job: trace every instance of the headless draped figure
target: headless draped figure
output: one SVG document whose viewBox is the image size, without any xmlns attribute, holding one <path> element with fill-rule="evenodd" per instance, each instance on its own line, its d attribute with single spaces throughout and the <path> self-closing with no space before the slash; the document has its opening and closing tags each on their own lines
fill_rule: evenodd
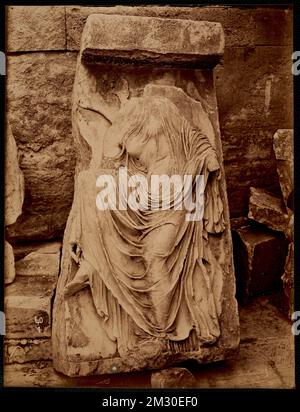
<svg viewBox="0 0 300 412">
<path fill-rule="evenodd" d="M 208 234 L 218 234 L 224 230 L 223 207 L 219 191 L 220 168 L 216 153 L 206 136 L 189 124 L 170 100 L 163 97 L 140 97 L 131 99 L 122 108 L 106 134 L 103 143 L 103 153 L 98 166 L 79 173 L 77 190 L 79 197 L 77 218 L 73 228 L 70 244 L 72 257 L 78 265 L 77 273 L 65 286 L 65 299 L 86 287 L 91 288 L 94 305 L 108 335 L 118 343 L 119 354 L 124 354 L 138 343 L 139 339 L 164 339 L 169 342 L 184 342 L 193 339 L 205 344 L 214 343 L 220 334 L 218 318 L 220 311 L 220 285 L 222 281 L 222 270 L 210 250 Z M 150 182 L 152 175 L 182 176 L 191 175 L 195 180 L 197 175 L 203 175 L 205 191 L 204 215 L 200 221 L 187 221 L 186 210 L 167 209 L 143 210 L 98 210 L 96 206 L 97 189 L 96 180 L 99 175 L 110 173 L 117 178 L 121 167 L 126 167 L 130 175 L 140 174 Z M 174 206 L 177 200 L 174 193 L 169 204 Z M 163 200 L 160 193 L 156 203 L 161 204 Z"/>
</svg>

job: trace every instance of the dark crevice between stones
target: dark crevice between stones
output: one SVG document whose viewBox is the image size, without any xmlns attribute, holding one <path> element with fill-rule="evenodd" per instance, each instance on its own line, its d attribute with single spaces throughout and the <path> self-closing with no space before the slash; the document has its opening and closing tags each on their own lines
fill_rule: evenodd
<svg viewBox="0 0 300 412">
<path fill-rule="evenodd" d="M 125 66 L 123 65 L 140 66 L 151 66 L 171 68 L 201 69 L 211 69 L 221 61 L 221 56 L 216 54 L 207 56 L 194 56 L 181 54 L 179 57 L 177 54 L 171 54 L 161 55 L 157 53 L 137 51 L 114 51 L 110 50 L 106 52 L 101 50 L 101 52 L 90 49 L 85 49 L 82 55 L 82 62 L 87 65 L 101 64 L 108 65 L 118 65 Z"/>
</svg>

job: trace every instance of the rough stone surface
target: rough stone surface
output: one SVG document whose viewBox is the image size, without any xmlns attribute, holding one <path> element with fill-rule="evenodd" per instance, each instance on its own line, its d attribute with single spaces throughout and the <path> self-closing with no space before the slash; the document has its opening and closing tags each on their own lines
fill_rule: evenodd
<svg viewBox="0 0 300 412">
<path fill-rule="evenodd" d="M 17 146 L 9 123 L 8 122 L 7 127 L 5 150 L 5 225 L 7 226 L 15 223 L 17 219 L 22 212 L 22 207 L 24 199 L 24 178 L 22 173 L 19 167 L 19 159 Z"/>
<path fill-rule="evenodd" d="M 293 141 L 294 135 L 292 130 L 281 129 L 275 133 L 274 138 L 273 146 L 277 163 L 277 170 L 283 198 L 285 202 L 285 205 L 291 209 L 293 209 L 293 202 L 294 180 L 294 173 L 293 150 Z"/>
<path fill-rule="evenodd" d="M 22 259 L 32 252 L 36 252 L 37 250 L 41 250 L 46 252 L 47 253 L 55 253 L 61 250 L 62 243 L 59 239 L 58 241 L 52 241 L 48 242 L 46 241 L 40 242 L 42 241 L 37 241 L 21 243 L 15 243 L 14 245 L 14 249 L 15 261 L 21 260 Z"/>
<path fill-rule="evenodd" d="M 284 292 L 286 297 L 287 302 L 287 307 L 286 312 L 289 317 L 292 315 L 295 309 L 294 308 L 294 242 L 290 242 L 288 249 L 288 252 L 284 269 L 284 273 L 282 277 L 283 283 Z"/>
<path fill-rule="evenodd" d="M 294 214 L 290 213 L 289 223 L 285 232 L 286 237 L 290 243 L 289 242 L 288 252 L 284 269 L 284 273 L 282 277 L 283 283 L 283 287 L 286 299 L 284 310 L 290 319 L 294 310 L 294 292 L 295 294 L 294 287 Z"/>
<path fill-rule="evenodd" d="M 4 360 L 5 364 L 20 363 L 20 364 L 35 361 L 50 360 L 52 356 L 51 343 L 50 339 L 9 339 L 5 340 L 4 347 Z"/>
<path fill-rule="evenodd" d="M 64 7 L 50 6 L 9 6 L 7 9 L 7 33 L 9 33 L 7 43 L 7 48 L 8 52 L 27 51 L 64 50 L 66 46 L 65 19 L 65 12 Z"/>
<path fill-rule="evenodd" d="M 14 246 L 14 251 L 15 261 L 21 260 L 22 259 L 28 255 L 29 253 L 37 251 L 37 250 L 49 245 L 49 246 L 53 244 L 56 245 L 56 241 L 52 242 L 30 241 L 32 242 L 19 243 L 15 243 Z M 59 245 L 62 242 L 58 241 Z M 58 250 L 59 249 L 55 250 L 58 251 Z"/>
<path fill-rule="evenodd" d="M 4 260 L 5 264 L 4 271 L 4 283 L 7 284 L 11 283 L 14 281 L 16 273 L 15 271 L 15 267 L 14 254 L 12 246 L 6 241 L 5 240 Z"/>
<path fill-rule="evenodd" d="M 72 200 L 73 192 L 74 156 L 71 133 L 71 93 L 75 68 L 76 56 L 72 54 L 42 53 L 8 56 L 7 94 L 7 108 L 12 130 L 20 153 L 20 166 L 25 176 L 25 199 L 22 214 L 14 225 L 10 226 L 7 232 L 8 240 L 49 239 L 62 234 Z"/>
<path fill-rule="evenodd" d="M 249 211 L 248 216 L 250 219 L 254 220 L 259 223 L 263 224 L 269 228 L 276 231 L 285 232 L 288 224 L 288 214 L 282 201 L 280 198 L 275 196 L 266 190 L 252 187 L 250 189 Z"/>
<path fill-rule="evenodd" d="M 60 256 L 61 242 L 54 242 L 43 246 L 28 254 L 24 258 L 17 261 L 15 266 L 16 270 L 16 274 L 20 276 L 52 276 L 57 279 L 59 272 L 60 260 Z"/>
<path fill-rule="evenodd" d="M 248 301 L 249 297 L 265 293 L 279 288 L 281 284 L 281 278 L 284 268 L 287 250 L 287 242 L 284 234 L 279 233 L 260 228 L 254 228 L 250 226 L 245 226 L 233 231 L 234 258 L 237 287 L 237 294 L 238 300 L 244 304 Z"/>
<path fill-rule="evenodd" d="M 196 387 L 196 380 L 193 375 L 190 371 L 184 368 L 170 368 L 157 372 L 153 372 L 151 376 L 151 388 L 187 388 Z"/>
<path fill-rule="evenodd" d="M 91 14 L 96 13 L 126 15 L 134 15 L 156 17 L 164 17 L 180 19 L 188 19 L 221 23 L 225 32 L 225 42 L 227 47 L 238 46 L 244 46 L 248 47 L 257 44 L 267 44 L 271 46 L 291 44 L 292 18 L 292 11 L 268 8 L 255 8 L 251 9 L 235 8 L 221 6 L 201 7 L 170 7 L 166 6 L 162 7 L 153 6 L 131 7 L 122 6 L 108 7 L 92 7 L 66 6 L 66 13 L 67 37 L 67 46 L 69 50 L 79 50 L 82 31 L 87 18 Z M 281 24 L 277 23 L 281 20 Z"/>
<path fill-rule="evenodd" d="M 56 279 L 52 276 L 40 276 L 38 279 L 34 276 L 17 276 L 14 283 L 5 287 L 5 303 L 6 325 L 6 339 L 29 339 L 51 337 L 51 303 L 56 283 Z"/>
<path fill-rule="evenodd" d="M 249 196 L 249 186 L 264 187 L 279 195 L 280 191 L 276 169 L 276 162 L 272 147 L 274 130 L 284 127 L 288 128 L 292 127 L 292 87 L 293 77 L 287 63 L 292 53 L 292 10 L 283 10 L 271 8 L 198 7 L 189 8 L 185 7 L 90 7 L 68 6 L 66 12 L 68 48 L 79 50 L 81 33 L 88 15 L 92 13 L 123 14 L 177 18 L 221 22 L 225 33 L 225 51 L 222 65 L 216 67 L 216 88 L 222 137 L 229 204 L 231 217 L 238 217 L 247 213 Z"/>
<path fill-rule="evenodd" d="M 214 65 L 219 61 L 224 51 L 224 36 L 222 27 L 219 23 L 197 22 L 192 20 L 166 19 L 136 16 L 126 16 L 93 14 L 88 17 L 85 25 L 81 47 L 83 62 L 107 62 L 122 63 L 127 62 L 132 64 L 133 60 L 140 64 L 153 65 L 168 65 L 174 67 L 199 67 L 203 64 L 207 66 L 210 62 Z M 126 34 L 122 31 L 126 25 Z M 138 35 L 143 32 L 143 36 Z"/>
</svg>

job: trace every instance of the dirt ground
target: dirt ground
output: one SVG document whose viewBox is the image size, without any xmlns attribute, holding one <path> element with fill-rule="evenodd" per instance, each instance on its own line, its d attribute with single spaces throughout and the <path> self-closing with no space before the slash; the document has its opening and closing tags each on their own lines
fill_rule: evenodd
<svg viewBox="0 0 300 412">
<path fill-rule="evenodd" d="M 266 296 L 255 299 L 245 307 L 240 308 L 240 318 L 241 338 L 239 354 L 233 359 L 208 365 L 197 365 L 193 363 L 186 363 L 182 365 L 190 370 L 196 378 L 198 388 L 291 388 L 295 387 L 294 364 L 294 338 L 291 332 L 291 325 L 273 304 L 274 296 Z M 6 365 L 4 369 L 4 386 L 9 387 L 108 387 L 136 388 L 141 387 L 145 388 L 150 387 L 151 372 L 129 373 L 78 378 L 69 378 L 57 373 L 53 370 L 51 362 L 40 361 L 30 363 Z"/>
</svg>

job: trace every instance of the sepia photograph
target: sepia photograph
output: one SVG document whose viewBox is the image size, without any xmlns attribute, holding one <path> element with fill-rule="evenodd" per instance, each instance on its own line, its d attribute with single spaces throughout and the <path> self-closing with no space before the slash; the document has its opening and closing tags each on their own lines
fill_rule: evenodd
<svg viewBox="0 0 300 412">
<path fill-rule="evenodd" d="M 200 407 L 200 389 L 296 389 L 295 339 L 300 333 L 300 316 L 294 301 L 294 79 L 300 74 L 300 53 L 293 49 L 293 4 L 244 4 L 142 5 L 6 5 L 3 25 L 5 29 L 5 48 L 1 52 L 1 75 L 5 90 L 3 153 L 4 165 L 3 282 L 4 306 L 0 316 L 3 347 L 3 388 L 96 388 L 102 391 L 100 407 L 173 406 Z M 111 388 L 143 389 L 144 399 L 108 395 Z M 151 390 L 192 389 L 194 395 L 148 396 Z"/>
</svg>

